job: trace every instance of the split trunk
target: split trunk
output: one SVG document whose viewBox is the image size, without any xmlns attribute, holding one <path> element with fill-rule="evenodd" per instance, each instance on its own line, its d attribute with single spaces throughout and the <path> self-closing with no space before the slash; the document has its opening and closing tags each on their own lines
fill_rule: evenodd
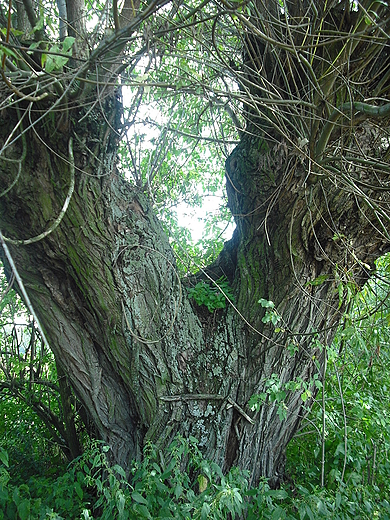
<svg viewBox="0 0 390 520">
<path fill-rule="evenodd" d="M 280 389 L 288 382 L 303 380 L 314 394 L 314 378 L 321 380 L 326 346 L 332 339 L 344 308 L 343 289 L 352 280 L 366 280 L 365 264 L 372 264 L 380 248 L 380 239 L 374 239 L 369 221 L 354 197 L 325 181 L 306 186 L 304 160 L 281 142 L 272 145 L 260 136 L 245 136 L 226 163 L 229 205 L 238 227 L 216 262 L 205 271 L 214 280 L 226 274 L 235 297 L 224 308 L 211 313 L 188 298 L 189 279 L 181 280 L 169 242 L 146 195 L 121 177 L 116 168 L 117 141 L 113 129 L 118 123 L 120 107 L 115 96 L 105 100 L 104 119 L 99 111 L 74 110 L 66 122 L 52 113 L 39 120 L 47 108 L 43 101 L 34 104 L 34 111 L 20 103 L 3 110 L 0 115 L 1 147 L 16 126 L 22 113 L 28 112 L 29 130 L 20 125 L 1 160 L 1 192 L 19 175 L 16 184 L 0 199 L 0 229 L 11 241 L 8 246 L 57 360 L 87 412 L 99 436 L 111 446 L 114 460 L 126 469 L 132 459 L 139 458 L 146 439 L 164 447 L 179 433 L 196 437 L 206 456 L 227 469 L 234 465 L 250 470 L 252 485 L 265 475 L 275 484 L 283 475 L 285 449 L 295 432 L 311 400 L 302 401 L 304 388 L 288 392 L 283 402 L 270 392 L 269 380 L 277 381 Z M 73 180 L 74 189 L 68 209 L 59 226 L 42 239 L 25 244 L 16 242 L 36 236 L 49 229 L 62 207 Z M 266 393 L 265 402 L 254 412 L 247 404 L 252 395 Z M 258 300 L 272 301 L 276 307 L 267 309 Z"/>
</svg>

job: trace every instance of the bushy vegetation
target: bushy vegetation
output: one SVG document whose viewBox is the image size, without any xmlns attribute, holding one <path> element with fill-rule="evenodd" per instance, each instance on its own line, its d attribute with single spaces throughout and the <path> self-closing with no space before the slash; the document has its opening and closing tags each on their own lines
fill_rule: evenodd
<svg viewBox="0 0 390 520">
<path fill-rule="evenodd" d="M 60 445 L 63 440 L 59 431 L 55 435 L 44 420 L 47 415 L 37 415 L 37 402 L 48 413 L 61 417 L 61 404 L 58 392 L 54 359 L 44 348 L 39 354 L 32 344 L 32 325 L 22 324 L 21 305 L 14 293 L 6 291 L 2 316 L 2 365 L 0 406 L 3 419 L 1 423 L 0 474 L 0 519 L 202 519 L 339 519 L 390 519 L 389 487 L 390 409 L 388 401 L 390 365 L 389 344 L 390 308 L 387 298 L 389 292 L 390 260 L 388 255 L 378 262 L 378 275 L 361 290 L 351 293 L 343 324 L 331 346 L 327 348 L 326 372 L 313 405 L 288 449 L 286 478 L 280 489 L 271 489 L 265 479 L 255 488 L 251 487 L 248 474 L 235 468 L 223 475 L 220 467 L 204 458 L 194 438 L 177 437 L 165 453 L 149 443 L 145 446 L 142 461 L 134 462 L 129 476 L 117 465 L 110 465 L 110 448 L 95 440 L 84 441 L 85 452 L 69 464 Z"/>
<path fill-rule="evenodd" d="M 246 336 L 224 310 L 237 299 L 237 314 L 270 345 L 267 356 L 247 356 L 247 369 L 260 376 L 246 393 L 242 416 L 271 405 L 277 410 L 276 429 L 288 418 L 292 392 L 306 414 L 287 451 L 286 472 L 277 490 L 264 480 L 255 488 L 248 473 L 233 467 L 228 473 L 204 458 L 196 439 L 177 437 L 166 451 L 147 443 L 140 460 L 130 463 L 130 473 L 113 463 L 110 448 L 95 439 L 91 418 L 73 393 L 63 369 L 69 358 L 58 365 L 33 317 L 1 276 L 0 336 L 0 519 L 64 518 L 235 519 L 389 518 L 389 388 L 390 257 L 379 260 L 377 275 L 362 289 L 353 276 L 368 276 L 371 260 L 388 249 L 389 181 L 389 14 L 387 2 L 207 2 L 34 2 L 0 2 L 1 44 L 1 229 L 10 244 L 21 246 L 12 263 L 20 265 L 28 291 L 32 288 L 43 319 L 50 304 L 39 296 L 44 285 L 60 312 L 52 315 L 57 328 L 78 322 L 77 343 L 70 334 L 56 353 L 71 355 L 67 345 L 81 343 L 84 355 L 104 332 L 95 361 L 82 366 L 75 355 L 68 375 L 79 381 L 84 373 L 94 382 L 94 369 L 104 357 L 109 360 L 106 381 L 123 378 L 127 395 L 117 416 L 109 405 L 88 411 L 103 424 L 114 424 L 128 403 L 134 422 L 136 453 L 151 422 L 138 413 L 146 403 L 164 397 L 157 391 L 140 393 L 133 373 L 120 373 L 130 350 L 136 352 L 129 369 L 137 372 L 138 352 L 125 338 L 153 345 L 164 339 L 163 356 L 144 355 L 145 379 L 164 387 L 167 373 L 199 373 L 189 361 L 203 354 L 204 345 L 187 354 L 186 337 L 194 338 L 189 327 L 172 366 L 165 362 L 174 325 L 178 338 L 187 321 L 178 319 L 182 290 L 176 295 L 176 278 L 186 277 L 187 293 L 196 311 L 187 322 L 201 321 L 203 337 L 214 336 L 207 362 L 219 351 L 219 329 L 226 325 L 232 349 L 216 366 L 234 387 L 237 376 L 225 359 L 245 358 L 254 343 L 237 341 Z M 311 330 L 306 324 L 290 326 L 273 301 L 297 302 L 325 282 L 330 288 L 325 300 L 319 291 L 310 298 Z M 127 276 L 143 261 L 137 249 L 165 261 L 155 264 L 155 275 Z M 145 314 L 138 300 L 133 313 L 132 294 L 140 294 L 138 279 L 148 285 L 162 288 L 145 296 Z M 176 258 L 174 263 L 151 216 L 150 205 L 163 223 Z M 291 379 L 283 380 L 286 363 L 308 347 L 314 347 L 303 363 L 290 363 Z M 347 309 L 332 345 L 322 344 L 329 328 Z M 266 453 L 283 454 L 286 430 Z M 225 234 L 235 216 L 236 236 L 225 249 Z M 118 190 L 117 171 L 129 182 L 128 189 Z M 190 244 L 198 227 L 204 227 L 203 240 Z M 175 291 L 164 267 L 175 270 Z M 331 307 L 337 319 L 321 325 Z M 310 278 L 297 299 L 294 288 Z M 105 298 L 114 282 L 116 286 L 110 305 Z M 83 7 L 63 12 L 64 4 Z M 261 364 L 273 368 L 263 376 Z M 221 189 L 226 175 L 228 196 Z M 18 274 L 11 264 L 10 279 Z M 264 293 L 252 289 L 268 285 Z"/>
<path fill-rule="evenodd" d="M 225 476 L 219 467 L 203 458 L 194 438 L 186 439 L 177 437 L 166 453 L 161 453 L 152 445 L 146 446 L 142 462 L 133 464 L 132 473 L 128 479 L 121 467 L 108 465 L 106 454 L 110 448 L 93 442 L 82 456 L 71 463 L 65 472 L 56 478 L 31 475 L 24 484 L 15 484 L 12 478 L 6 451 L 1 451 L 2 466 L 0 476 L 0 518 L 41 519 L 45 518 L 64 519 L 214 519 L 246 518 L 250 520 L 265 519 L 355 519 L 390 518 L 390 505 L 386 497 L 387 491 L 385 486 L 363 484 L 361 480 L 351 479 L 346 483 L 322 488 L 314 484 L 315 479 L 309 472 L 293 482 L 286 482 L 280 489 L 272 490 L 264 479 L 257 488 L 250 488 L 247 474 L 234 468 Z"/>
</svg>

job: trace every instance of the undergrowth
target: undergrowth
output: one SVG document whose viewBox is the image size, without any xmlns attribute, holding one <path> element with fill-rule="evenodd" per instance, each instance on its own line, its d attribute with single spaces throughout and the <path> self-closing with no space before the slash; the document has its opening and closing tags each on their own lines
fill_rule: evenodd
<svg viewBox="0 0 390 520">
<path fill-rule="evenodd" d="M 1 450 L 0 485 L 0 519 L 50 519 L 61 520 L 82 519 L 86 520 L 165 519 L 246 519 L 250 520 L 331 519 L 390 519 L 390 505 L 386 498 L 386 492 L 377 486 L 351 482 L 329 489 L 312 484 L 287 483 L 278 490 L 271 489 L 264 478 L 256 488 L 250 488 L 248 482 L 249 473 L 233 468 L 227 475 L 223 474 L 219 466 L 203 458 L 194 438 L 184 439 L 179 435 L 164 454 L 150 444 L 146 445 L 142 462 L 134 463 L 128 477 L 120 466 L 109 466 L 107 456 L 108 446 L 95 442 L 57 478 L 31 476 L 24 484 L 14 484 L 10 473 L 8 456 L 6 450 Z"/>
</svg>

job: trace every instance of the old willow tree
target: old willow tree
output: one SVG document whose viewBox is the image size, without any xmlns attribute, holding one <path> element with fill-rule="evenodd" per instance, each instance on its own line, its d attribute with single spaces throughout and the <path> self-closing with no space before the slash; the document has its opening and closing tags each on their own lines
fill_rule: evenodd
<svg viewBox="0 0 390 520">
<path fill-rule="evenodd" d="M 389 249 L 389 129 L 390 103 L 389 10 L 385 1 L 307 0 L 297 2 L 270 0 L 141 1 L 108 2 L 11 0 L 1 4 L 0 153 L 0 229 L 52 350 L 86 411 L 97 434 L 111 446 L 114 460 L 126 467 L 148 438 L 163 448 L 178 433 L 196 436 L 206 455 L 226 469 L 234 465 L 250 470 L 253 484 L 264 474 L 276 483 L 283 473 L 284 453 L 320 383 L 326 360 L 326 350 L 351 296 L 374 271 L 374 260 Z M 228 115 L 240 138 L 226 162 L 227 203 L 236 223 L 236 231 L 214 262 L 196 275 L 181 278 L 173 251 L 156 213 L 156 198 L 169 197 L 175 182 L 156 150 L 139 169 L 136 154 L 130 150 L 128 172 L 120 161 L 138 112 L 154 100 L 147 116 L 151 121 L 157 106 L 170 111 L 158 140 L 168 151 L 170 140 L 182 136 L 202 139 L 207 121 L 212 132 L 207 139 L 224 143 Z M 210 285 L 224 274 L 229 282 L 229 301 L 224 309 L 196 305 L 187 288 L 202 279 Z M 130 92 L 131 106 L 123 112 L 120 88 Z"/>
</svg>

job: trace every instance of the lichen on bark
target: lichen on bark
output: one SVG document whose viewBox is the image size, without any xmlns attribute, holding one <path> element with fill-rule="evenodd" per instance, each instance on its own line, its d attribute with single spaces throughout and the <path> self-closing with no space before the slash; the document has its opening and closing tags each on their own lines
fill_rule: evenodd
<svg viewBox="0 0 390 520">
<path fill-rule="evenodd" d="M 56 357 L 93 421 L 99 435 L 111 446 L 114 460 L 127 468 L 131 458 L 139 458 L 146 439 L 163 448 L 179 433 L 196 436 L 205 454 L 227 470 L 234 464 L 251 471 L 252 484 L 267 475 L 275 485 L 282 475 L 285 448 L 293 435 L 309 402 L 304 403 L 296 391 L 286 396 L 287 418 L 280 422 L 277 404 L 268 399 L 256 413 L 247 406 L 252 395 L 263 391 L 268 380 L 275 374 L 282 384 L 298 378 L 309 381 L 321 373 L 326 346 L 331 340 L 343 311 L 335 285 L 335 268 L 350 270 L 363 281 L 366 276 L 363 264 L 373 262 L 369 221 L 365 222 L 348 193 L 342 193 L 327 180 L 313 185 L 305 184 L 305 163 L 283 141 L 271 146 L 261 137 L 244 138 L 226 163 L 229 204 L 238 228 L 214 264 L 193 277 L 196 281 L 209 273 L 214 280 L 226 274 L 235 296 L 227 308 L 201 314 L 190 302 L 178 274 L 173 251 L 145 193 L 122 178 L 114 167 L 118 140 L 108 124 L 102 125 L 94 110 L 88 114 L 82 109 L 73 112 L 67 132 L 47 135 L 47 128 L 40 128 L 43 137 L 58 145 L 59 156 L 52 158 L 41 139 L 29 130 L 23 172 L 16 188 L 3 196 L 0 216 L 1 228 L 13 239 L 40 232 L 61 208 L 70 172 L 66 150 L 71 135 L 75 144 L 75 189 L 66 215 L 58 228 L 38 243 L 10 248 Z M 279 328 L 263 321 L 265 310 L 259 303 L 259 299 L 272 300 L 282 320 Z M 332 218 L 336 217 L 349 234 L 349 254 L 333 236 Z M 118 121 L 115 95 L 105 105 L 107 121 Z M 14 178 L 15 172 L 5 165 L 1 180 L 3 189 Z M 19 117 L 12 112 L 12 118 L 2 120 L 10 132 Z M 320 275 L 328 275 L 320 285 L 309 284 Z M 8 152 L 16 156 L 20 151 L 19 141 Z M 353 251 L 360 261 L 351 261 Z M 44 212 L 36 202 L 45 203 Z M 293 343 L 296 353 L 287 348 Z"/>
</svg>

